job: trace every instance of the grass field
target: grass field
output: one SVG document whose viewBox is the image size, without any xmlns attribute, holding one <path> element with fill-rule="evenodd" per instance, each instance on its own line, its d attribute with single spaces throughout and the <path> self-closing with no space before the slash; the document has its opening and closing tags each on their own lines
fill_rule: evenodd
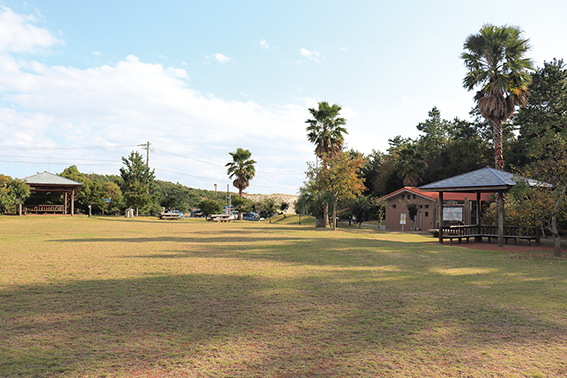
<svg viewBox="0 0 567 378">
<path fill-rule="evenodd" d="M 0 218 L 0 376 L 15 377 L 487 377 L 561 377 L 567 375 L 567 261 L 551 257 L 552 252 L 517 255 L 425 243 L 434 239 L 416 234 L 390 233 L 367 229 L 318 230 L 311 226 L 291 224 L 293 220 L 274 222 L 207 223 L 201 220 L 161 221 L 154 218 L 4 217 Z"/>
</svg>

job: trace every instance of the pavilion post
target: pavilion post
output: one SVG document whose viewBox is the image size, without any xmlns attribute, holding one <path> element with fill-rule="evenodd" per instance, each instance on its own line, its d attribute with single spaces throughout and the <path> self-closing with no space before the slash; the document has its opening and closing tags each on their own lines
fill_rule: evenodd
<svg viewBox="0 0 567 378">
<path fill-rule="evenodd" d="M 74 216 L 74 208 L 75 194 L 75 190 L 72 190 L 71 199 L 71 216 Z"/>
<path fill-rule="evenodd" d="M 477 225 L 477 230 L 476 235 L 481 235 L 481 193 L 477 191 L 476 195 L 477 207 L 476 211 L 477 217 L 476 221 Z M 482 242 L 482 236 L 477 236 L 475 241 L 480 242 Z"/>
<path fill-rule="evenodd" d="M 443 192 L 439 192 L 439 218 L 438 216 L 439 222 L 438 232 L 439 238 L 439 243 L 443 245 Z"/>
<path fill-rule="evenodd" d="M 68 214 L 67 213 L 68 206 L 67 205 L 68 197 L 68 193 L 66 190 L 64 193 L 64 215 Z"/>
<path fill-rule="evenodd" d="M 498 223 L 498 246 L 500 249 L 503 248 L 504 222 L 504 206 L 503 193 L 504 192 L 500 191 L 497 194 L 497 201 Z"/>
</svg>

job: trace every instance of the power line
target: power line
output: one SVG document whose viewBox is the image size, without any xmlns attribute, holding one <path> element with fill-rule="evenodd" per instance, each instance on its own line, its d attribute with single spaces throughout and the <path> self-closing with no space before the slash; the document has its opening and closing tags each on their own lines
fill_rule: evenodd
<svg viewBox="0 0 567 378">
<path fill-rule="evenodd" d="M 220 167 L 225 168 L 225 165 L 206 161 L 199 159 L 194 158 L 171 152 L 162 150 L 163 152 L 176 156 L 195 161 L 206 164 Z M 299 173 L 279 172 L 275 172 L 257 171 L 258 173 L 270 175 L 282 175 L 299 176 L 303 176 L 304 174 L 303 172 Z M 155 152 L 159 151 L 159 149 L 154 149 L 154 153 Z M 159 155 L 162 156 L 163 158 L 163 155 Z"/>
<path fill-rule="evenodd" d="M 50 150 L 48 151 L 67 150 L 75 150 L 98 149 L 118 148 L 131 147 L 136 147 L 139 145 L 121 145 L 119 146 L 92 146 L 86 147 L 88 146 L 78 147 L 63 147 L 51 148 L 47 147 L 43 148 L 33 148 L 11 147 L 0 147 L 0 150 L 11 150 L 34 151 L 43 151 Z"/>
<path fill-rule="evenodd" d="M 8 163 L 23 164 L 46 164 L 46 161 L 18 161 L 4 160 L 0 160 L 0 162 Z M 81 165 L 95 166 L 114 167 L 120 167 L 123 165 L 115 164 L 105 164 L 99 163 L 101 164 L 91 163 L 81 163 Z M 60 165 L 74 165 L 73 163 L 67 162 L 51 162 L 51 164 Z"/>
</svg>

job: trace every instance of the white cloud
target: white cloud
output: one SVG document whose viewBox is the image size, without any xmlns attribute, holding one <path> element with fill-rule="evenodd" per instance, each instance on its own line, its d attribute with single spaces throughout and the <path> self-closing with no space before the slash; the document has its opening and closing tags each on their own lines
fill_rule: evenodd
<svg viewBox="0 0 567 378">
<path fill-rule="evenodd" d="M 0 6 L 0 53 L 5 52 L 19 53 L 26 52 L 33 52 L 40 48 L 44 48 L 63 43 L 62 41 L 56 38 L 46 29 L 35 26 L 36 20 L 35 16 L 28 16 L 16 14 L 10 9 L 4 6 Z"/>
<path fill-rule="evenodd" d="M 317 62 L 320 62 L 319 55 L 320 57 L 320 53 L 314 51 L 312 52 L 304 48 L 303 47 L 300 51 L 300 54 L 303 56 L 307 57 L 309 60 Z"/>
<path fill-rule="evenodd" d="M 232 60 L 232 59 L 220 53 L 219 53 L 212 54 L 216 60 L 221 63 L 226 63 Z"/>
<path fill-rule="evenodd" d="M 85 69 L 63 66 L 52 66 L 11 56 L 18 51 L 32 51 L 37 47 L 57 43 L 57 39 L 45 37 L 42 33 L 43 37 L 26 37 L 26 49 L 16 49 L 17 42 L 23 40 L 21 35 L 12 34 L 10 39 L 4 36 L 2 43 L 4 53 L 0 53 L 0 129 L 0 149 L 20 147 L 23 151 L 13 151 L 14 159 L 23 159 L 32 154 L 24 148 L 39 147 L 47 150 L 34 152 L 35 160 L 46 161 L 42 166 L 22 164 L 3 164 L 3 173 L 16 177 L 24 177 L 49 168 L 46 163 L 56 156 L 65 159 L 66 165 L 54 167 L 53 171 L 57 172 L 74 163 L 81 171 L 117 174 L 121 156 L 126 155 L 139 144 L 150 141 L 155 152 L 151 155 L 150 163 L 159 178 L 201 188 L 212 188 L 213 182 L 223 186 L 229 183 L 224 165 L 230 158 L 228 152 L 240 147 L 250 149 L 257 164 L 257 174 L 248 192 L 263 193 L 278 192 L 295 194 L 304 177 L 305 161 L 313 159 L 312 148 L 306 140 L 304 120 L 308 118 L 307 108 L 300 104 L 262 106 L 252 101 L 227 101 L 210 94 L 202 94 L 188 86 L 188 74 L 184 69 L 143 62 L 132 54 L 113 65 L 96 66 Z M 12 25 L 17 31 L 30 23 L 29 19 L 4 9 L 16 23 Z M 116 161 L 102 166 L 83 165 L 84 159 Z M 111 148 L 96 150 L 75 148 L 129 145 L 120 151 Z M 225 61 L 229 58 L 220 53 L 204 59 Z M 296 175 L 269 175 L 262 172 L 296 172 Z M 68 148 L 72 149 L 49 152 L 48 148 Z M 200 163 L 200 159 L 217 165 Z"/>
<path fill-rule="evenodd" d="M 103 53 L 98 51 L 93 51 L 91 54 L 96 57 L 102 57 L 103 55 Z"/>
<path fill-rule="evenodd" d="M 8 75 L 0 74 L 0 82 L 4 82 L 3 94 L 5 103 L 12 104 L 16 110 L 0 106 L 0 131 L 4 136 L 0 142 L 0 148 L 16 146 L 51 146 L 134 145 L 150 141 L 156 152 L 152 157 L 152 166 L 166 171 L 157 170 L 158 178 L 181 182 L 198 187 L 212 186 L 211 180 L 220 184 L 227 180 L 224 165 L 229 159 L 228 152 L 240 147 L 250 149 L 258 163 L 258 173 L 250 189 L 253 192 L 285 192 L 293 194 L 301 183 L 306 161 L 312 159 L 310 146 L 304 138 L 304 121 L 307 117 L 305 107 L 293 105 L 263 107 L 254 102 L 228 101 L 212 96 L 205 96 L 189 87 L 185 80 L 188 76 L 185 70 L 141 62 L 137 57 L 131 55 L 113 66 L 106 65 L 84 69 L 56 66 L 42 66 L 32 74 L 21 71 L 16 65 L 9 80 L 5 80 Z M 64 154 L 83 171 L 100 171 L 90 166 L 80 167 L 84 151 L 78 150 L 73 156 L 69 151 Z M 214 166 L 168 156 L 169 152 L 218 164 Z M 265 175 L 261 173 L 279 171 L 296 171 L 298 176 Z M 106 156 L 107 152 L 102 151 L 91 156 L 98 159 L 115 159 L 119 165 L 119 156 Z M 109 167 L 107 172 L 100 168 L 101 173 L 117 173 L 117 167 Z M 192 176 L 171 175 L 167 170 L 187 173 Z M 22 177 L 26 174 L 11 174 L 16 177 Z M 209 180 L 199 179 L 191 176 L 205 177 Z M 130 151 L 123 151 L 123 157 Z"/>
<path fill-rule="evenodd" d="M 262 39 L 259 43 L 261 47 L 265 48 L 266 49 L 270 49 L 270 46 L 265 39 Z"/>
</svg>

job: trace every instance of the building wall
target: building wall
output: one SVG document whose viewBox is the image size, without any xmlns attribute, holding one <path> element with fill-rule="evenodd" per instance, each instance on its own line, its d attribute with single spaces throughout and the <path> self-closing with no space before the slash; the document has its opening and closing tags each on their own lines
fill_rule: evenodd
<svg viewBox="0 0 567 378">
<path fill-rule="evenodd" d="M 401 214 L 406 214 L 406 223 L 403 227 L 404 232 L 411 230 L 414 224 L 409 218 L 409 213 L 406 206 L 407 203 L 414 203 L 418 204 L 418 212 L 415 224 L 416 229 L 427 230 L 433 228 L 434 218 L 434 200 L 422 197 L 422 196 L 406 191 L 397 194 L 387 200 L 386 212 L 385 217 L 386 230 L 393 231 L 402 231 L 402 225 L 400 223 Z M 420 225 L 420 216 L 421 218 L 421 228 Z"/>
</svg>

